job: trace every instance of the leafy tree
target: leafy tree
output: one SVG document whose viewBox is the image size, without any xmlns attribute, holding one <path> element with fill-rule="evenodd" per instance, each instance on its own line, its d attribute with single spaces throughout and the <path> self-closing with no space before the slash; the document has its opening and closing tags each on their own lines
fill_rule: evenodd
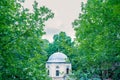
<svg viewBox="0 0 120 80">
<path fill-rule="evenodd" d="M 48 54 L 50 55 L 54 53 L 59 51 L 64 53 L 68 55 L 69 57 L 71 55 L 73 51 L 72 52 L 73 43 L 70 37 L 65 34 L 67 33 L 63 32 L 58 33 L 60 34 L 55 34 L 53 38 L 55 40 L 53 42 L 49 44 L 49 46 L 47 50 Z"/>
<path fill-rule="evenodd" d="M 79 16 L 79 18 L 74 21 L 73 25 L 76 32 L 76 41 L 78 45 L 78 54 L 79 56 L 75 58 L 78 60 L 78 73 L 75 73 L 78 74 L 80 78 L 80 74 L 79 73 L 85 73 L 89 76 L 88 77 L 92 78 L 98 75 L 102 79 L 106 78 L 110 78 L 116 80 L 118 80 L 120 76 L 120 65 L 116 65 L 119 64 L 120 64 L 120 53 L 119 55 L 120 49 L 120 26 L 120 13 L 119 15 L 120 9 L 120 1 L 118 0 L 88 0 L 87 3 L 82 5 L 82 12 Z"/>
<path fill-rule="evenodd" d="M 44 22 L 53 17 L 53 13 L 47 8 L 45 6 L 38 8 L 38 3 L 35 1 L 33 6 L 34 10 L 34 12 L 30 13 L 28 9 L 23 8 L 20 4 L 22 2 L 24 2 L 24 0 L 18 0 L 20 1 L 14 0 L 1 0 L 0 3 L 0 44 L 0 80 L 49 80 L 45 73 L 45 69 L 44 64 L 45 66 L 45 61 L 47 57 L 42 47 L 44 45 L 43 42 L 44 42 L 41 38 L 44 33 Z"/>
</svg>

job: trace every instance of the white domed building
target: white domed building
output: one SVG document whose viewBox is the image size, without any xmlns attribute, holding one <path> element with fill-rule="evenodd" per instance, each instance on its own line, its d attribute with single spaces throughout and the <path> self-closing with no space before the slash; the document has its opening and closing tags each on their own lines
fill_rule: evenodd
<svg viewBox="0 0 120 80">
<path fill-rule="evenodd" d="M 52 54 L 49 58 L 46 64 L 47 72 L 50 78 L 51 76 L 52 80 L 68 80 L 66 79 L 67 77 L 71 71 L 71 64 L 67 56 L 64 54 L 60 52 L 55 52 L 57 53 Z"/>
</svg>

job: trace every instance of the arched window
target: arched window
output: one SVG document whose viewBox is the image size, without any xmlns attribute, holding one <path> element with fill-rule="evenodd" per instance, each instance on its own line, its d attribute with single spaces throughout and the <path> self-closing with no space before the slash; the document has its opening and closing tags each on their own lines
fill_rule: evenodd
<svg viewBox="0 0 120 80">
<path fill-rule="evenodd" d="M 66 69 L 66 74 L 69 74 L 69 68 Z"/>
<path fill-rule="evenodd" d="M 56 66 L 57 69 L 59 69 L 59 66 Z"/>
<path fill-rule="evenodd" d="M 56 70 L 56 76 L 59 76 L 59 70 Z"/>
</svg>

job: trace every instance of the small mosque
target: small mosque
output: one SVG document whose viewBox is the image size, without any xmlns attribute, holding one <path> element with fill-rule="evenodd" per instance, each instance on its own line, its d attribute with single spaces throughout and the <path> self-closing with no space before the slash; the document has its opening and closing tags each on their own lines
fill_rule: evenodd
<svg viewBox="0 0 120 80">
<path fill-rule="evenodd" d="M 65 54 L 60 52 L 55 52 L 57 53 L 54 53 L 51 55 L 46 63 L 47 75 L 48 73 L 49 77 L 53 78 L 51 79 L 54 80 L 68 80 L 69 76 L 69 75 L 71 72 L 72 71 L 71 64 L 68 58 Z"/>
</svg>

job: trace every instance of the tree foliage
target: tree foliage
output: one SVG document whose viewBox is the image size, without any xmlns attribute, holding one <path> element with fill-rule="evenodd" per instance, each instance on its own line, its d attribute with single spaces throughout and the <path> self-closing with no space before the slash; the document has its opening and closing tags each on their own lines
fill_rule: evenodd
<svg viewBox="0 0 120 80">
<path fill-rule="evenodd" d="M 53 42 L 49 44 L 49 46 L 47 50 L 48 54 L 51 55 L 51 54 L 59 51 L 69 55 L 72 51 L 73 41 L 72 43 L 71 37 L 67 36 L 65 32 L 60 32 L 59 34 L 55 34 L 53 37 Z"/>
<path fill-rule="evenodd" d="M 51 18 L 53 18 L 53 13 L 49 9 L 44 6 L 39 8 L 38 5 L 39 4 L 35 1 L 33 6 L 34 10 L 32 13 L 28 12 L 30 11 L 22 6 L 21 6 L 20 2 L 24 2 L 24 0 L 18 0 L 20 1 L 12 0 L 1 0 L 0 3 L 0 80 L 48 80 L 45 73 L 45 67 L 44 67 L 46 59 L 47 58 L 45 52 L 42 48 L 43 44 L 44 41 L 41 38 L 44 33 L 43 29 L 44 25 L 44 22 Z"/>
<path fill-rule="evenodd" d="M 116 80 L 118 80 L 120 77 L 120 65 L 119 66 L 116 64 L 120 64 L 120 26 L 120 13 L 119 15 L 120 9 L 120 1 L 118 0 L 88 0 L 87 3 L 82 5 L 82 13 L 80 13 L 79 18 L 74 21 L 73 25 L 76 32 L 76 41 L 78 45 L 78 51 L 80 56 L 76 57 L 78 60 L 79 67 L 78 68 L 78 72 L 87 73 L 89 78 L 95 77 L 95 75 L 98 75 L 101 79 L 106 78 L 110 78 Z M 78 74 L 80 77 L 79 73 Z"/>
</svg>

